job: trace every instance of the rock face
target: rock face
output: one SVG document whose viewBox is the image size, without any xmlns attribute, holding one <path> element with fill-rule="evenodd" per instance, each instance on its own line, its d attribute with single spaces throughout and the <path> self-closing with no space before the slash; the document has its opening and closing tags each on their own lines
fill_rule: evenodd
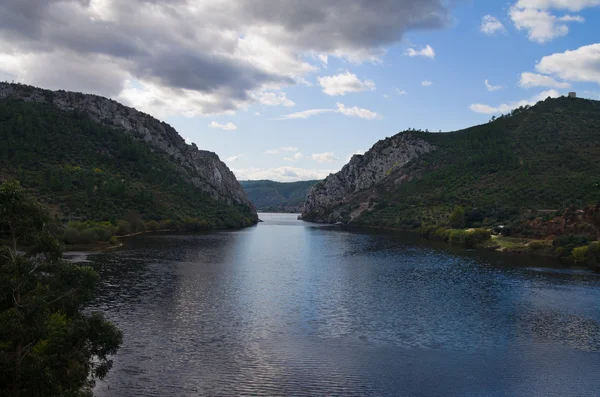
<svg viewBox="0 0 600 397">
<path fill-rule="evenodd" d="M 402 133 L 378 142 L 364 155 L 354 155 L 350 161 L 338 173 L 329 175 L 324 181 L 317 184 L 310 190 L 302 212 L 302 218 L 306 220 L 334 223 L 342 219 L 333 209 L 349 201 L 358 193 L 376 185 L 414 159 L 435 149 L 430 143 L 409 133 Z"/>
<path fill-rule="evenodd" d="M 46 103 L 53 105 L 62 110 L 85 112 L 92 120 L 111 127 L 122 130 L 136 139 L 144 141 L 151 149 L 166 156 L 171 162 L 177 166 L 189 181 L 217 200 L 224 201 L 230 204 L 242 204 L 254 208 L 243 189 L 231 171 L 219 158 L 215 153 L 198 149 L 195 144 L 188 145 L 175 129 L 169 125 L 156 119 L 149 115 L 121 104 L 113 100 L 94 95 L 62 91 L 51 91 L 19 84 L 0 83 L 0 100 L 4 98 L 13 98 L 29 102 Z"/>
</svg>

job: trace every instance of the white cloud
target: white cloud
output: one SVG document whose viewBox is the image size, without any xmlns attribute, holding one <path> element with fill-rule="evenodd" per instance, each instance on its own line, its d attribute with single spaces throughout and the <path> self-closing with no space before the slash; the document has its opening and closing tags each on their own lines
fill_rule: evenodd
<svg viewBox="0 0 600 397">
<path fill-rule="evenodd" d="M 541 61 L 536 66 L 536 70 L 541 73 L 553 75 L 563 80 L 574 82 L 590 82 L 600 84 L 600 43 L 581 47 L 575 50 L 555 54 L 543 57 Z"/>
<path fill-rule="evenodd" d="M 232 169 L 238 180 L 270 180 L 282 182 L 291 182 L 309 180 L 321 180 L 329 175 L 338 171 L 338 170 L 329 169 L 325 170 L 317 169 L 311 169 L 283 166 L 282 167 L 270 168 L 258 168 Z"/>
<path fill-rule="evenodd" d="M 235 162 L 245 157 L 247 157 L 243 154 L 238 154 L 231 156 L 226 159 L 227 162 Z"/>
<path fill-rule="evenodd" d="M 355 107 L 347 108 L 344 104 L 338 103 L 336 104 L 337 112 L 344 114 L 345 116 L 356 117 L 369 120 L 381 117 L 375 112 L 366 109 Z"/>
<path fill-rule="evenodd" d="M 584 8 L 600 4 L 595 0 L 520 0 L 510 8 L 509 14 L 515 26 L 519 30 L 526 30 L 530 40 L 540 43 L 544 43 L 552 40 L 557 37 L 566 36 L 570 30 L 567 23 L 574 22 L 584 23 L 584 18 L 578 15 L 565 15 L 558 17 L 550 12 L 551 9 L 565 9 L 571 11 L 578 11 Z"/>
<path fill-rule="evenodd" d="M 401 90 L 397 88 L 396 91 L 398 95 L 403 96 L 404 96 L 408 95 L 407 91 L 403 90 Z"/>
<path fill-rule="evenodd" d="M 346 71 L 347 72 L 332 76 L 318 77 L 317 81 L 322 88 L 324 93 L 330 96 L 334 96 L 345 95 L 345 93 L 366 91 L 375 89 L 375 83 L 370 80 L 361 81 L 356 75 Z"/>
<path fill-rule="evenodd" d="M 255 116 L 261 116 L 261 113 L 259 112 L 255 112 Z"/>
<path fill-rule="evenodd" d="M 331 112 L 335 112 L 335 110 L 333 109 L 309 109 L 311 110 L 302 111 L 289 114 L 280 117 L 275 120 L 279 120 L 300 119 L 306 119 L 315 115 Z"/>
<path fill-rule="evenodd" d="M 405 53 L 405 55 L 409 55 L 407 56 L 412 57 L 420 56 L 429 58 L 434 59 L 436 54 L 434 50 L 430 45 L 426 45 L 425 47 L 420 50 L 416 50 L 413 48 L 409 48 Z"/>
<path fill-rule="evenodd" d="M 219 122 L 212 121 L 208 126 L 211 128 L 216 128 L 228 131 L 232 131 L 237 129 L 237 127 L 234 123 L 230 122 L 223 124 L 217 123 Z"/>
<path fill-rule="evenodd" d="M 421 82 L 421 85 L 425 87 L 429 87 L 429 86 L 433 85 L 433 82 L 426 80 L 425 80 Z"/>
<path fill-rule="evenodd" d="M 335 109 L 312 109 L 294 113 L 282 116 L 275 119 L 278 120 L 305 119 L 319 114 L 328 113 L 339 113 L 351 117 L 358 117 L 364 119 L 370 120 L 375 119 L 379 119 L 382 117 L 379 114 L 370 110 L 356 107 L 352 107 L 348 108 L 343 104 L 337 103 Z"/>
<path fill-rule="evenodd" d="M 286 97 L 286 93 L 284 92 L 274 93 L 276 92 L 259 92 L 253 94 L 253 97 L 256 98 L 258 102 L 264 105 L 273 106 L 279 106 L 281 105 L 287 107 L 291 107 L 295 106 L 295 103 Z"/>
<path fill-rule="evenodd" d="M 518 7 L 525 8 L 552 9 L 551 8 L 561 9 L 565 9 L 572 12 L 576 12 L 580 11 L 585 8 L 592 7 L 600 5 L 600 0 L 519 0 L 517 4 Z"/>
<path fill-rule="evenodd" d="M 544 91 L 537 95 L 527 100 L 523 100 L 499 105 L 494 107 L 489 105 L 481 104 L 474 104 L 470 105 L 469 109 L 477 113 L 490 114 L 494 114 L 507 113 L 519 107 L 529 105 L 533 105 L 540 101 L 544 100 L 549 97 L 555 98 L 560 96 L 559 92 L 555 90 L 547 90 L 549 91 Z"/>
<path fill-rule="evenodd" d="M 285 161 L 295 162 L 301 160 L 305 158 L 305 157 L 302 153 L 298 152 L 293 155 L 295 156 L 289 157 L 284 158 Z"/>
<path fill-rule="evenodd" d="M 504 34 L 506 31 L 504 25 L 496 18 L 490 15 L 485 15 L 482 19 L 480 30 L 484 33 L 488 35 L 493 35 L 499 32 Z"/>
<path fill-rule="evenodd" d="M 339 160 L 339 158 L 335 156 L 336 155 L 332 152 L 326 152 L 322 153 L 313 153 L 312 155 L 312 159 L 320 163 L 328 163 L 333 162 Z"/>
<path fill-rule="evenodd" d="M 549 76 L 532 73 L 528 72 L 523 72 L 519 84 L 522 88 L 541 87 L 557 88 L 562 89 L 568 88 L 572 85 L 566 82 L 560 82 Z"/>
<path fill-rule="evenodd" d="M 127 0 L 8 0 L 0 3 L 0 76 L 52 89 L 67 89 L 98 94 L 120 100 L 156 116 L 180 114 L 190 117 L 234 113 L 262 100 L 271 102 L 270 98 L 251 95 L 258 92 L 276 92 L 282 88 L 297 84 L 308 84 L 307 77 L 325 63 L 332 57 L 357 63 L 379 61 L 386 49 L 402 41 L 408 32 L 426 29 L 442 29 L 451 23 L 451 6 L 444 0 L 381 0 L 376 7 L 364 0 L 279 1 L 265 0 Z M 277 94 L 274 102 L 289 106 L 290 102 Z M 316 59 L 307 59 L 307 54 L 316 54 Z"/>
<path fill-rule="evenodd" d="M 265 151 L 266 154 L 277 154 L 281 152 L 293 152 L 298 151 L 298 148 L 289 146 L 287 147 L 282 147 L 274 149 L 270 149 Z"/>
<path fill-rule="evenodd" d="M 496 86 L 490 84 L 489 81 L 490 80 L 485 80 L 484 82 L 487 89 L 487 90 L 491 92 L 499 90 L 503 88 L 504 87 L 500 85 Z"/>
</svg>

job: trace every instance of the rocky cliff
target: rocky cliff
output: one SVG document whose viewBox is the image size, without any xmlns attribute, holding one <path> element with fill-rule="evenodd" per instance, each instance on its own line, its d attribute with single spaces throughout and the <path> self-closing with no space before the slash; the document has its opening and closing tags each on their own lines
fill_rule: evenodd
<svg viewBox="0 0 600 397">
<path fill-rule="evenodd" d="M 324 181 L 317 184 L 310 190 L 302 212 L 302 218 L 306 220 L 333 223 L 347 219 L 335 210 L 361 192 L 371 188 L 400 170 L 408 163 L 426 153 L 432 152 L 436 148 L 426 141 L 410 133 L 402 133 L 378 142 L 367 152 L 363 155 L 354 155 L 349 162 L 337 173 L 329 175 Z M 363 205 L 351 214 L 351 218 L 358 215 L 367 208 Z"/>
<path fill-rule="evenodd" d="M 51 104 L 64 111 L 76 111 L 86 113 L 93 121 L 121 130 L 135 138 L 145 142 L 151 150 L 162 154 L 178 167 L 186 179 L 216 200 L 224 201 L 230 204 L 240 204 L 254 208 L 243 189 L 231 171 L 219 158 L 215 153 L 198 149 L 195 144 L 188 145 L 175 129 L 147 114 L 121 104 L 113 100 L 94 95 L 62 91 L 51 91 L 25 85 L 18 84 L 0 83 L 0 101 L 4 98 L 22 100 L 26 102 L 43 103 Z"/>
</svg>

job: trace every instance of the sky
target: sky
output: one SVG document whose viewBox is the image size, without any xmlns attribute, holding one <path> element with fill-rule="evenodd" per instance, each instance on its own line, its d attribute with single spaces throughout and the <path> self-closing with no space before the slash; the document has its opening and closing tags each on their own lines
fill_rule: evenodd
<svg viewBox="0 0 600 397">
<path fill-rule="evenodd" d="M 0 0 L 0 80 L 14 81 L 52 89 L 64 89 L 106 96 L 172 124 L 188 142 L 217 153 L 241 180 L 258 179 L 289 181 L 320 179 L 340 169 L 353 154 L 366 152 L 376 141 L 410 128 L 447 132 L 481 124 L 516 107 L 576 91 L 578 96 L 600 100 L 600 0 L 159 0 Z"/>
</svg>

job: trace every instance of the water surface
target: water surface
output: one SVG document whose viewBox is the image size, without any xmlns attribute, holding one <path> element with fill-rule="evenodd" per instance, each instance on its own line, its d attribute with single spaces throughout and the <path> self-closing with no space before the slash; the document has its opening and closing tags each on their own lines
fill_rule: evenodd
<svg viewBox="0 0 600 397">
<path fill-rule="evenodd" d="M 568 270 L 536 258 L 524 258 L 435 247 L 412 236 L 353 232 L 296 221 L 296 215 L 260 214 L 265 222 L 246 230 L 187 235 L 147 235 L 128 239 L 125 248 L 88 257 L 102 276 L 102 286 L 92 308 L 102 310 L 124 330 L 124 344 L 107 379 L 95 388 L 98 396 L 580 396 L 598 396 L 600 392 L 600 276 L 584 270 Z"/>
</svg>

